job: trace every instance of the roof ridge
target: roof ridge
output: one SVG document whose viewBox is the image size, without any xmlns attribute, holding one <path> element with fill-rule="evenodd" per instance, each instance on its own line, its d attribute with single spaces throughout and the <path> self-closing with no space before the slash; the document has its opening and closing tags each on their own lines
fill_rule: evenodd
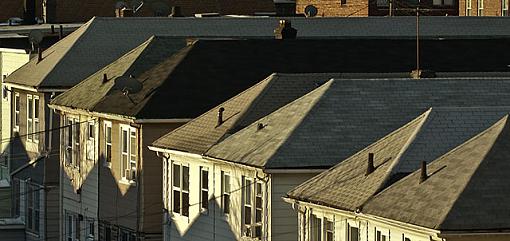
<svg viewBox="0 0 510 241">
<path fill-rule="evenodd" d="M 423 122 L 428 116 L 430 109 L 417 117 L 411 121 L 402 126 L 388 134 L 374 142 L 343 160 L 334 165 L 334 166 L 297 186 L 287 193 L 287 194 L 294 190 L 299 188 L 302 186 L 308 185 L 308 183 L 314 182 L 314 181 L 331 172 L 335 169 L 341 165 L 346 165 L 347 162 L 354 159 L 368 150 L 377 145 L 381 142 L 394 136 L 401 132 L 401 131 L 414 124 L 418 121 Z M 410 138 L 416 134 L 417 133 L 413 133 Z M 361 205 L 362 207 L 368 200 Z M 416 127 L 418 130 L 421 126 Z M 405 145 L 404 146 L 402 149 L 404 149 Z"/>
<path fill-rule="evenodd" d="M 500 132 L 496 138 L 493 139 L 497 140 L 501 132 L 508 123 L 509 114 L 507 114 L 490 127 L 463 143 L 454 148 L 446 153 L 440 157 L 430 162 L 427 166 L 442 160 L 450 156 L 460 149 L 476 140 L 482 136 L 492 131 L 497 128 L 501 128 Z M 369 201 L 366 204 L 370 203 L 371 201 L 388 192 L 410 179 L 415 177 L 421 171 L 418 169 L 394 183 L 392 185 L 378 193 Z M 462 188 L 462 191 L 457 192 L 455 200 L 457 199 L 466 187 L 469 182 L 465 182 L 465 184 Z M 449 212 L 446 212 L 441 219 L 440 223 L 442 223 L 446 218 Z M 473 169 L 473 172 L 469 175 L 471 176 L 474 174 L 483 160 L 478 163 L 478 167 Z M 456 203 L 452 202 L 450 209 Z M 488 148 L 487 153 L 490 149 L 492 148 Z M 439 226 L 433 227 L 438 228 Z"/>
<path fill-rule="evenodd" d="M 153 146 L 160 139 L 162 139 L 172 135 L 173 133 L 185 128 L 190 124 L 197 122 L 199 119 L 214 111 L 219 107 L 223 106 L 227 103 L 234 101 L 233 100 L 254 89 L 267 81 L 269 81 L 269 77 L 267 77 L 254 85 L 237 94 L 231 98 L 219 104 L 207 111 L 203 113 L 199 116 L 195 118 L 194 118 L 185 124 L 180 126 L 177 128 L 168 133 L 167 133 L 159 138 L 151 144 Z M 207 152 L 211 147 L 217 144 L 217 142 L 213 144 L 202 154 L 203 154 Z M 171 148 L 167 148 L 173 150 L 175 150 Z M 180 151 L 182 150 L 178 150 L 176 151 Z"/>
<path fill-rule="evenodd" d="M 129 51 L 109 64 L 105 66 L 86 78 L 81 81 L 77 84 L 70 88 L 68 90 L 61 94 L 56 97 L 49 103 L 59 106 L 59 104 L 55 104 L 59 99 L 64 98 L 65 94 L 70 92 L 72 90 L 78 88 L 82 87 L 80 86 L 87 84 L 84 82 L 86 82 L 93 78 L 98 77 L 95 75 L 101 72 L 103 72 L 104 73 L 117 63 L 124 60 L 126 58 L 143 47 L 142 53 L 148 45 L 148 43 L 152 40 L 150 39 L 146 40 L 146 41 L 134 48 Z M 132 61 L 134 62 L 138 58 L 136 58 Z M 113 81 L 113 79 L 110 80 Z"/>
</svg>

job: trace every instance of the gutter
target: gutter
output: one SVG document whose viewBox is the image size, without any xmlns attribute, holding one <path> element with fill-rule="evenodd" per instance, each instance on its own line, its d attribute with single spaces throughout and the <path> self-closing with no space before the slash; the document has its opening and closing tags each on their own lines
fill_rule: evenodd
<svg viewBox="0 0 510 241">
<path fill-rule="evenodd" d="M 183 118 L 171 118 L 169 119 L 138 119 L 134 120 L 134 123 L 141 124 L 149 124 L 166 123 L 185 123 L 190 121 L 193 119 Z"/>
<path fill-rule="evenodd" d="M 48 92 L 48 93 L 55 92 L 64 92 L 69 89 L 67 88 L 40 88 L 33 86 L 29 86 L 13 83 L 8 82 L 4 82 L 3 84 L 9 87 L 23 90 L 28 91 L 35 92 L 39 92 L 43 93 Z"/>
<path fill-rule="evenodd" d="M 321 173 L 329 169 L 309 169 L 305 168 L 301 169 L 302 168 L 298 168 L 296 169 L 264 169 L 266 173 L 277 174 L 289 174 L 308 173 Z"/>
</svg>

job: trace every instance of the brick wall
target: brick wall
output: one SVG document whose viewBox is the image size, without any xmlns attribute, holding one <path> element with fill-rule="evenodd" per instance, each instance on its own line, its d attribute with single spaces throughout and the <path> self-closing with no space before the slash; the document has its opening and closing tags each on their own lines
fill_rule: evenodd
<svg viewBox="0 0 510 241">
<path fill-rule="evenodd" d="M 314 5 L 318 10 L 317 16 L 368 16 L 368 0 L 345 0 L 345 4 L 341 4 L 341 0 L 296 0 L 296 13 L 303 14 L 306 6 L 310 5 Z"/>
<path fill-rule="evenodd" d="M 502 0 L 483 0 L 483 4 L 484 6 L 483 11 L 483 15 L 480 16 L 502 16 Z M 466 1 L 470 1 L 468 0 L 459 0 L 459 15 L 462 16 L 466 16 Z M 469 16 L 478 16 L 477 12 L 478 0 L 471 0 L 471 15 Z"/>
</svg>

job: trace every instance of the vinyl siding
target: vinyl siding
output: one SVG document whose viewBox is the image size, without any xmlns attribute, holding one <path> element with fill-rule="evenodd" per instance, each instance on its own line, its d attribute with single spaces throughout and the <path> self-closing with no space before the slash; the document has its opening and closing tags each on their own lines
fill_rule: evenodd
<svg viewBox="0 0 510 241">
<path fill-rule="evenodd" d="M 271 177 L 272 182 L 271 203 L 271 240 L 274 241 L 286 240 L 291 241 L 296 241 L 298 228 L 297 217 L 296 213 L 289 204 L 283 201 L 282 197 L 286 196 L 286 193 L 293 188 L 316 175 L 317 174 L 301 173 L 295 174 L 272 174 Z"/>
</svg>

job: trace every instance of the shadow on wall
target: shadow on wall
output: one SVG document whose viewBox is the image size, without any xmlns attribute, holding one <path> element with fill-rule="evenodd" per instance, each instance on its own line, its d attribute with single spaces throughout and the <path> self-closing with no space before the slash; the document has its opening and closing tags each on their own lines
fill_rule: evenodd
<svg viewBox="0 0 510 241">
<path fill-rule="evenodd" d="M 215 201 L 211 200 L 209 201 L 208 210 L 203 212 L 198 216 L 186 218 L 181 216 L 173 218 L 171 211 L 165 211 L 164 230 L 165 240 L 176 240 L 198 241 L 202 240 L 219 241 L 229 241 L 236 240 L 235 233 L 227 221 L 228 217 L 223 213 L 223 209 L 219 205 L 220 197 Z M 231 219 L 234 220 L 240 220 L 240 217 L 236 216 Z M 239 204 L 237 204 L 230 208 L 239 208 Z M 240 213 L 238 212 L 231 212 L 231 216 Z"/>
</svg>

